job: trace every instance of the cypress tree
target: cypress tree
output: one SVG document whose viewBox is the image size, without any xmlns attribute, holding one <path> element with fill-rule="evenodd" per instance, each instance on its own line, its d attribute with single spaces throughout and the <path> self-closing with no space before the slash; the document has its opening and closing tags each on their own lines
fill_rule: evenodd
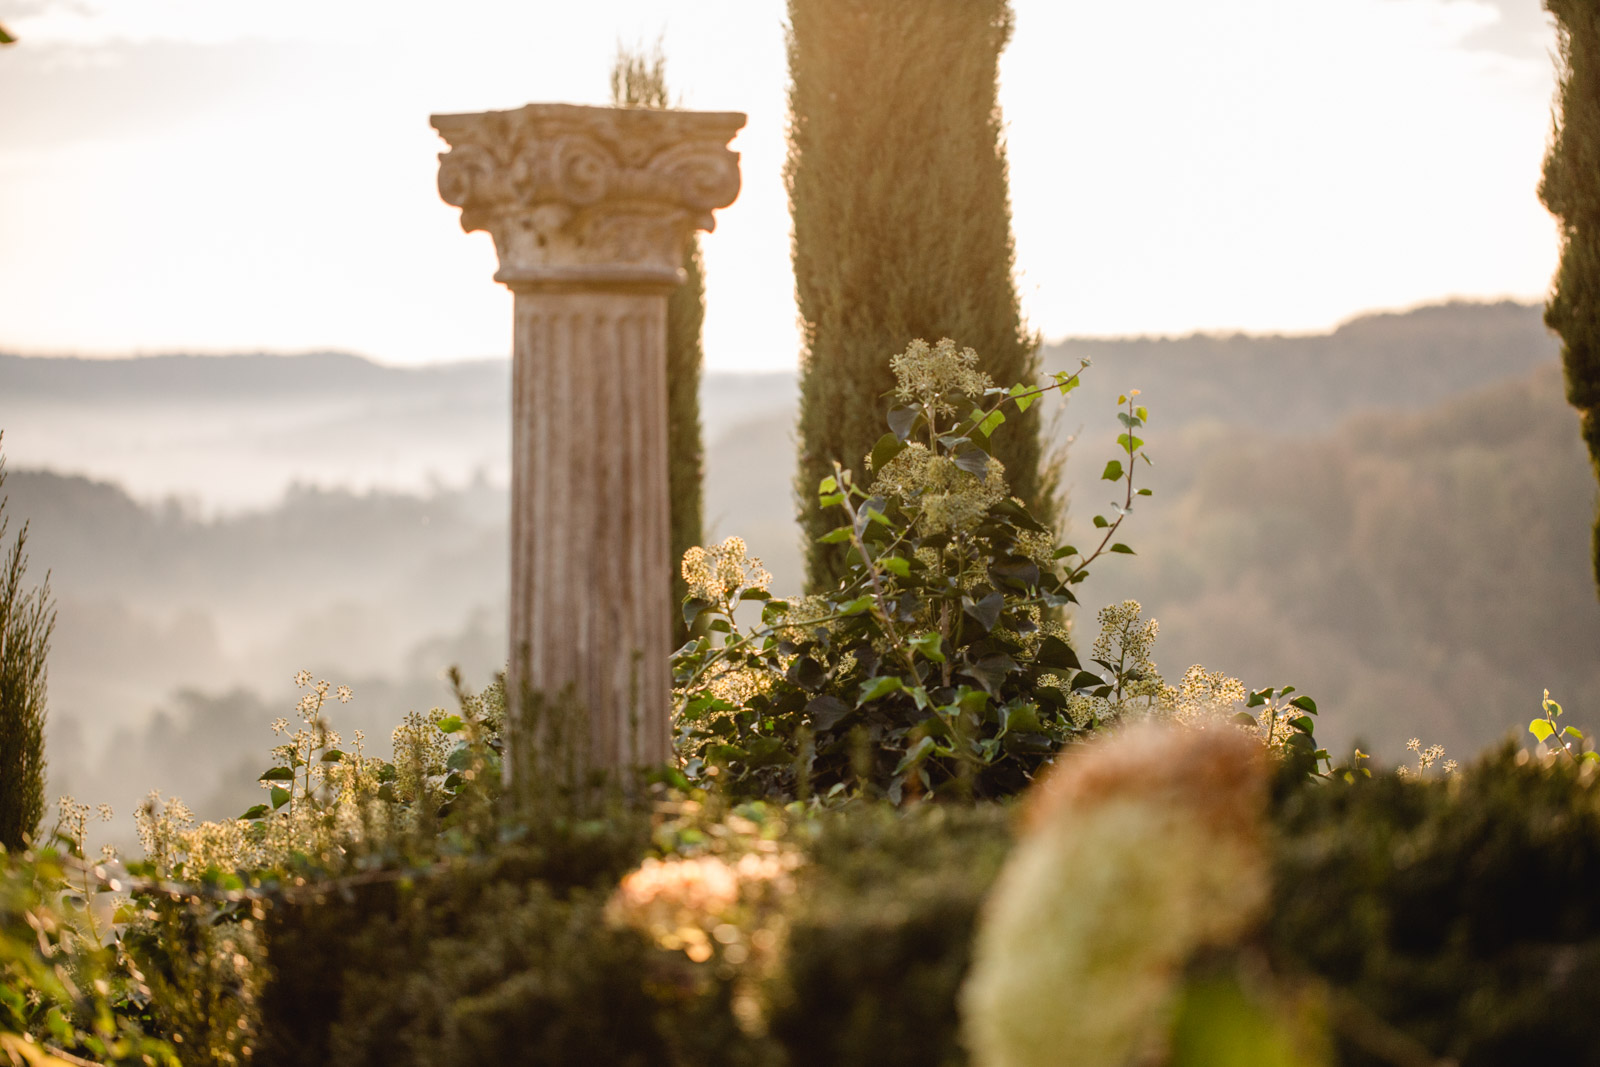
<svg viewBox="0 0 1600 1067">
<path fill-rule="evenodd" d="M 0 847 L 19 851 L 36 832 L 44 811 L 46 691 L 46 659 L 55 621 L 47 579 L 38 589 L 25 588 L 27 526 L 25 522 L 5 555 L 0 558 Z M 0 494 L 0 545 L 4 544 L 9 522 L 5 514 L 6 497 Z M 0 490 L 5 482 L 4 457 L 0 454 Z"/>
<path fill-rule="evenodd" d="M 1580 412 L 1583 435 L 1600 476 L 1600 0 L 1545 0 L 1545 8 L 1555 17 L 1559 44 L 1557 93 L 1552 140 L 1545 159 L 1539 198 L 1558 220 L 1562 243 L 1562 254 L 1544 319 L 1563 338 L 1563 360 L 1568 400 Z M 1593 564 L 1596 580 L 1600 583 L 1600 522 L 1597 518 L 1593 544 Z"/>
<path fill-rule="evenodd" d="M 808 582 L 815 591 L 833 584 L 843 548 L 816 542 L 837 520 L 817 509 L 817 486 L 836 460 L 860 473 L 864 456 L 885 430 L 883 395 L 895 385 L 888 361 L 914 339 L 951 339 L 978 352 L 981 367 L 1001 385 L 1032 379 L 1037 370 L 1037 338 L 1023 327 L 1015 283 L 1007 165 L 996 93 L 998 58 L 1014 27 L 1008 0 L 789 0 L 790 138 L 786 177 L 793 223 L 793 258 L 803 337 L 797 495 L 807 544 Z M 1054 517 L 1051 480 L 1042 472 L 1038 406 L 1021 416 L 1013 415 L 993 442 L 1013 491 L 1046 521 Z"/>
<path fill-rule="evenodd" d="M 697 234 L 689 239 L 682 264 L 687 280 L 669 295 L 667 316 L 668 442 L 673 603 L 681 603 L 688 592 L 677 565 L 688 548 L 701 544 L 703 533 L 703 444 L 698 395 L 703 363 L 702 330 L 705 308 L 703 267 Z M 613 105 L 663 109 L 671 107 L 665 77 L 665 60 L 658 45 L 650 55 L 619 50 L 610 76 Z M 674 614 L 675 634 L 680 645 L 689 635 L 679 613 Z"/>
</svg>

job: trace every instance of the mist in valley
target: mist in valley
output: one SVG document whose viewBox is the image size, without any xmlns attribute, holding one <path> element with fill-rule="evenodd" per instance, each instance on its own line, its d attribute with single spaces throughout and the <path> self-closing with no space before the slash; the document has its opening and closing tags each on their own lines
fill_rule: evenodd
<svg viewBox="0 0 1600 1067">
<path fill-rule="evenodd" d="M 449 704 L 448 667 L 479 688 L 505 663 L 509 364 L 494 360 L 401 370 L 340 353 L 89 360 L 0 357 L 0 403 L 11 515 L 30 522 L 31 575 L 49 574 L 60 612 L 50 669 L 50 789 L 117 807 L 113 838 L 131 837 L 130 810 L 149 789 L 180 795 L 204 818 L 232 816 L 256 801 L 276 717 L 293 715 L 295 670 L 354 688 L 355 701 L 334 707 L 334 726 L 387 752 L 389 731 L 409 711 Z M 1413 733 L 1464 758 L 1527 722 L 1546 686 L 1584 719 L 1600 709 L 1600 610 L 1586 577 L 1593 485 L 1574 414 L 1562 397 L 1557 344 L 1530 305 L 1444 305 L 1356 319 L 1328 336 L 1061 341 L 1041 353 L 1046 371 L 1093 364 L 1053 427 L 1064 455 L 1069 539 L 1082 535 L 1104 494 L 1096 477 L 1114 448 L 1116 394 L 1136 387 L 1150 410 L 1151 487 L 1125 529 L 1138 555 L 1103 561 L 1081 589 L 1079 644 L 1092 642 L 1096 609 L 1135 596 L 1162 625 L 1154 659 L 1170 679 L 1196 661 L 1259 686 L 1294 683 L 1318 698 L 1325 744 L 1363 746 L 1394 762 Z M 798 592 L 803 576 L 793 505 L 795 376 L 711 374 L 703 380 L 707 538 L 740 534 L 768 564 L 778 593 Z"/>
</svg>

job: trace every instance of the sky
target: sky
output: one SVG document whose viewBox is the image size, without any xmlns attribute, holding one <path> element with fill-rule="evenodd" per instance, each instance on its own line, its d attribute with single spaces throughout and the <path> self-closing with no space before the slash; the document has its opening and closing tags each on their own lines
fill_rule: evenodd
<svg viewBox="0 0 1600 1067">
<path fill-rule="evenodd" d="M 724 371 L 792 370 L 799 358 L 783 168 L 786 114 L 782 0 L 451 0 L 0 0 L 0 21 L 21 41 L 0 55 L 0 351 L 40 354 L 348 350 L 396 365 L 507 355 L 512 314 L 487 233 L 465 234 L 434 186 L 441 143 L 427 122 L 430 113 L 500 109 L 542 100 L 604 105 L 617 46 L 663 43 L 669 82 L 688 108 L 746 111 L 750 122 L 732 146 L 742 154 L 743 191 L 707 238 L 707 366 Z M 1362 312 L 1454 298 L 1542 298 L 1557 262 L 1557 230 L 1535 195 L 1549 129 L 1554 38 L 1537 0 L 1015 0 L 1017 35 L 1002 60 L 1000 98 L 1007 125 L 1020 291 L 1028 321 L 1048 338 L 1217 332 L 1317 332 Z"/>
</svg>

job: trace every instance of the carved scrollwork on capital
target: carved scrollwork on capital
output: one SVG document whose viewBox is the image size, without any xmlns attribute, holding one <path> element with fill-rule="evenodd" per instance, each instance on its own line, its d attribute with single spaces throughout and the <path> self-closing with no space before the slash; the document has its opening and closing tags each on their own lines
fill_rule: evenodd
<svg viewBox="0 0 1600 1067">
<path fill-rule="evenodd" d="M 440 156 L 439 193 L 446 202 L 461 208 L 463 230 L 488 230 L 495 242 L 501 265 L 496 278 L 514 287 L 556 283 L 676 284 L 686 239 L 695 229 L 714 229 L 713 211 L 732 204 L 740 189 L 739 155 L 726 146 L 745 121 L 744 114 L 601 108 L 548 104 L 501 112 L 433 116 L 432 123 L 451 148 Z"/>
</svg>

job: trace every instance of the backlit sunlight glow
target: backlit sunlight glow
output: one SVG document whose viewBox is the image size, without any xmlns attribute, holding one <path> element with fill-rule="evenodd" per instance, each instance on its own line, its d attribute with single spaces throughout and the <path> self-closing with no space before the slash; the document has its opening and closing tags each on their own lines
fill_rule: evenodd
<svg viewBox="0 0 1600 1067">
<path fill-rule="evenodd" d="M 719 371 L 793 368 L 798 354 L 783 163 L 786 83 L 781 0 L 622 0 L 602 5 L 467 0 L 449 5 L 332 0 L 2 0 L 0 18 L 20 39 L 0 60 L 0 350 L 43 353 L 345 349 L 401 364 L 507 353 L 510 296 L 490 281 L 496 262 L 487 234 L 463 235 L 433 186 L 441 143 L 426 123 L 429 113 L 504 108 L 544 99 L 603 104 L 616 45 L 664 41 L 669 80 L 689 108 L 745 110 L 742 195 L 708 239 L 707 363 Z M 1550 56 L 1527 41 L 1495 45 L 1502 9 L 1474 0 L 1160 0 L 1142 5 L 1016 0 L 1017 34 L 1002 67 L 1021 289 L 1029 320 L 1047 336 L 1323 330 L 1360 311 L 1452 297 L 1540 297 L 1556 264 L 1555 228 L 1535 196 L 1553 89 Z"/>
</svg>

